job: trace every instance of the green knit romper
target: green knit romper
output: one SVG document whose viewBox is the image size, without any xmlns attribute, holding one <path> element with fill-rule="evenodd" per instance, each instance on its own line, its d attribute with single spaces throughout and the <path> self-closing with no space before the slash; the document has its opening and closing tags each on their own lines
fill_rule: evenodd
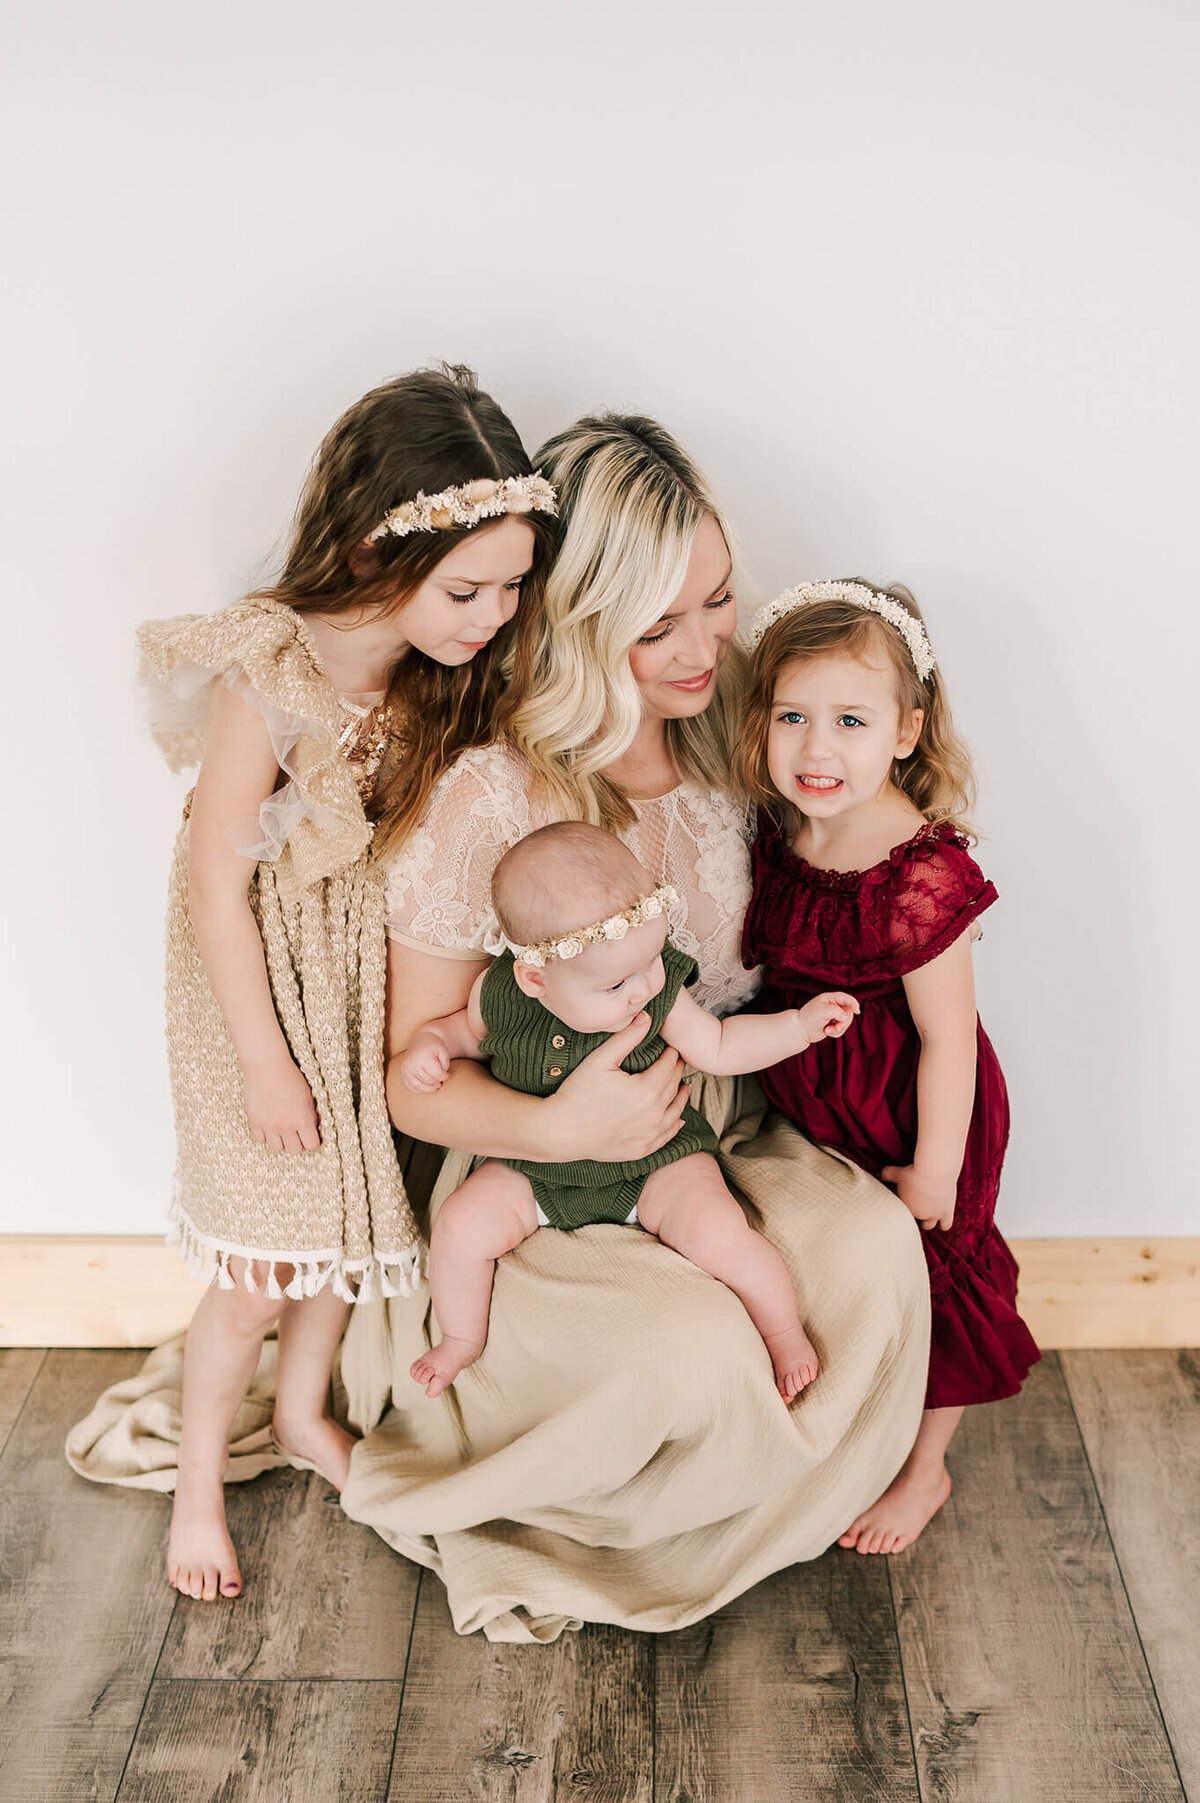
<svg viewBox="0 0 1200 1803">
<path fill-rule="evenodd" d="M 506 950 L 489 968 L 480 990 L 480 1009 L 487 1031 L 479 1049 L 494 1076 L 507 1086 L 533 1096 L 549 1097 L 584 1057 L 608 1040 L 610 1034 L 575 1032 L 517 986 L 513 973 L 514 955 Z M 685 1108 L 679 1132 L 668 1144 L 642 1159 L 619 1162 L 590 1160 L 555 1164 L 513 1159 L 503 1161 L 529 1178 L 536 1200 L 552 1227 L 569 1230 L 596 1223 L 625 1223 L 636 1204 L 647 1175 L 694 1152 L 717 1152 L 716 1134 L 690 1103 Z M 662 952 L 666 983 L 646 1007 L 652 1027 L 621 1065 L 631 1075 L 647 1069 L 666 1047 L 660 1031 L 682 987 L 694 979 L 697 964 L 668 943 Z"/>
</svg>

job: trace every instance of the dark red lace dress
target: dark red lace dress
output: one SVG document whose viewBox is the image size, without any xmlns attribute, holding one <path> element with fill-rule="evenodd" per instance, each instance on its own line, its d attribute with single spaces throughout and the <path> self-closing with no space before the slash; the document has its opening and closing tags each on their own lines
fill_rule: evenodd
<svg viewBox="0 0 1200 1803">
<path fill-rule="evenodd" d="M 754 885 L 744 930 L 743 961 L 764 966 L 763 1008 L 798 1006 L 826 989 L 844 988 L 859 1000 L 862 1012 L 842 1038 L 825 1040 L 762 1073 L 769 1100 L 814 1141 L 836 1148 L 877 1177 L 884 1166 L 911 1164 L 917 1137 L 917 1076 L 920 1046 L 901 980 L 942 953 L 994 902 L 997 893 L 968 853 L 966 839 L 946 823 L 928 824 L 881 863 L 866 871 L 838 872 L 816 868 L 793 854 L 773 824 L 763 820 L 754 854 Z M 1010 1122 L 1005 1082 L 992 1045 L 980 1025 L 975 1100 L 951 1230 L 921 1230 L 934 1302 L 927 1408 L 983 1403 L 1016 1394 L 1040 1352 L 1015 1307 L 1017 1265 L 992 1220 Z"/>
</svg>

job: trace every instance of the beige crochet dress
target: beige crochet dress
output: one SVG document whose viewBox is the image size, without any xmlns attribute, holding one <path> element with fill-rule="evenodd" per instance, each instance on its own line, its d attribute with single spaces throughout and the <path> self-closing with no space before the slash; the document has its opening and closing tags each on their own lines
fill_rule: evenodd
<svg viewBox="0 0 1200 1803">
<path fill-rule="evenodd" d="M 200 957 L 187 906 L 188 801 L 171 871 L 167 937 L 167 1031 L 178 1149 L 172 1224 L 190 1264 L 229 1288 L 231 1255 L 266 1262 L 268 1295 L 310 1296 L 328 1283 L 347 1299 L 408 1293 L 417 1275 L 418 1235 L 401 1181 L 385 1102 L 383 1064 L 386 955 L 384 883 L 369 857 L 371 826 L 363 811 L 384 725 L 371 708 L 355 707 L 337 694 L 301 616 L 282 603 L 249 599 L 215 614 L 148 623 L 138 631 L 155 735 L 173 770 L 199 764 L 210 684 L 222 678 L 262 711 L 286 782 L 235 838 L 235 847 L 257 862 L 248 897 L 263 939 L 270 985 L 280 1025 L 317 1102 L 322 1144 L 317 1152 L 275 1153 L 251 1140 L 238 1061 Z M 282 1293 L 276 1266 L 294 1266 Z"/>
</svg>

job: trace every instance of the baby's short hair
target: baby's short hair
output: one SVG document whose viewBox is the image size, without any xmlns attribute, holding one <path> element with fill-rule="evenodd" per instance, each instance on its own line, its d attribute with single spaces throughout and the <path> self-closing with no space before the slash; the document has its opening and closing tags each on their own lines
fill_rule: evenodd
<svg viewBox="0 0 1200 1803">
<path fill-rule="evenodd" d="M 588 823 L 560 822 L 538 829 L 518 842 L 500 860 L 493 874 L 492 901 L 503 933 L 512 944 L 527 945 L 554 938 L 632 907 L 655 886 L 652 879 L 625 845 L 612 834 Z"/>
</svg>

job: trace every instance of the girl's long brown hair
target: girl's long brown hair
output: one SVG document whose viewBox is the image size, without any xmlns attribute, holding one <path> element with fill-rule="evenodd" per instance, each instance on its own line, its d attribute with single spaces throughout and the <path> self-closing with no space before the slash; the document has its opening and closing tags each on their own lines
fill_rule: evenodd
<svg viewBox="0 0 1200 1803">
<path fill-rule="evenodd" d="M 373 605 L 400 608 L 443 559 L 476 528 L 464 527 L 363 542 L 389 511 L 422 491 L 428 495 L 484 477 L 496 479 L 529 474 L 533 468 L 512 422 L 465 365 L 445 365 L 392 379 L 364 395 L 335 423 L 318 450 L 299 502 L 285 564 L 278 579 L 253 595 L 282 602 L 301 613 L 335 614 Z M 553 523 L 546 514 L 523 515 L 535 535 L 534 561 L 523 586 L 517 617 L 466 665 L 446 667 L 411 647 L 392 673 L 389 694 L 399 734 L 379 773 L 370 812 L 375 822 L 374 851 L 381 856 L 396 848 L 419 821 L 437 779 L 462 751 L 489 742 L 494 735 L 493 717 L 503 689 L 503 671 L 523 624 L 540 615 L 545 576 L 556 543 Z"/>
<path fill-rule="evenodd" d="M 735 769 L 741 788 L 786 831 L 802 812 L 779 794 L 769 778 L 766 751 L 777 681 L 785 666 L 827 656 L 882 660 L 892 666 L 902 716 L 920 708 L 924 715 L 916 747 L 907 759 L 893 761 L 891 780 L 929 821 L 949 820 L 971 840 L 977 836 L 968 816 L 975 802 L 976 781 L 968 750 L 955 730 L 938 668 L 922 681 L 901 634 L 873 613 L 844 600 L 824 600 L 799 607 L 770 626 L 754 649 Z M 900 584 L 885 588 L 856 577 L 851 580 L 899 603 L 923 623 L 923 617 L 913 595 Z"/>
</svg>

